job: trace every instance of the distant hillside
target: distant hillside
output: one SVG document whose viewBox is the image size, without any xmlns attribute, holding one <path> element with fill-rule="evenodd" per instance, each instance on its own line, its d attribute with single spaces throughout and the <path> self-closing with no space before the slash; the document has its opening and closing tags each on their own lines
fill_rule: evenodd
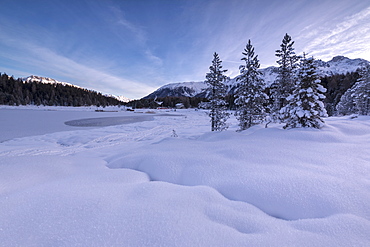
<svg viewBox="0 0 370 247">
<path fill-rule="evenodd" d="M 82 89 L 83 88 L 69 83 L 57 81 L 57 80 L 51 78 L 43 77 L 33 75 L 26 77 L 20 79 L 23 81 L 29 83 L 36 82 L 46 84 L 60 84 L 66 86 L 70 86 L 77 87 Z"/>
<path fill-rule="evenodd" d="M 72 106 L 89 106 L 94 105 L 98 106 L 121 105 L 123 102 L 114 97 L 102 95 L 101 93 L 86 89 L 67 83 L 62 82 L 49 78 L 35 76 L 31 76 L 24 78 L 15 79 L 5 74 L 0 74 L 0 105 L 27 105 Z"/>
<path fill-rule="evenodd" d="M 143 99 L 149 99 L 169 97 L 208 97 L 201 90 L 207 87 L 203 80 L 198 82 L 191 82 L 175 83 L 167 84 L 159 88 L 152 93 L 144 97 Z M 322 78 L 340 74 L 345 74 L 354 72 L 363 65 L 370 62 L 363 59 L 350 59 L 346 57 L 342 56 L 336 56 L 331 60 L 327 62 L 320 60 L 316 60 L 319 71 L 319 73 Z M 262 76 L 265 82 L 266 86 L 270 86 L 275 80 L 277 76 L 278 71 L 277 67 L 272 66 L 259 70 L 262 72 Z M 226 83 L 229 89 L 229 92 L 231 95 L 237 84 L 236 78 L 229 78 Z"/>
<path fill-rule="evenodd" d="M 357 70 L 364 65 L 369 62 L 363 59 L 352 59 L 342 56 L 337 56 L 327 62 L 320 60 L 316 60 L 317 65 L 321 79 L 321 84 L 327 89 L 325 103 L 328 114 L 332 116 L 335 112 L 335 107 L 338 103 L 341 97 L 356 81 L 359 77 Z M 137 100 L 129 103 L 133 107 L 156 107 L 160 106 L 165 107 L 175 107 L 176 103 L 181 103 L 186 107 L 198 107 L 198 103 L 207 99 L 208 95 L 202 90 L 207 87 L 204 81 L 194 82 L 173 83 L 162 86 L 155 91 L 140 100 Z M 269 94 L 269 87 L 276 79 L 278 71 L 277 67 L 273 66 L 259 70 L 262 72 L 262 76 L 266 84 L 266 93 Z M 226 84 L 228 87 L 228 93 L 226 100 L 230 109 L 234 109 L 234 92 L 237 85 L 236 77 L 227 79 Z"/>
<path fill-rule="evenodd" d="M 85 88 L 69 83 L 65 82 L 61 82 L 51 78 L 43 77 L 32 75 L 24 78 L 20 78 L 25 82 L 29 82 L 27 83 L 34 82 L 39 82 L 45 84 L 60 84 L 66 86 L 71 86 L 79 88 L 85 90 Z M 108 94 L 107 94 L 103 96 L 114 98 L 124 103 L 126 103 L 130 101 L 130 99 L 126 97 L 122 96 L 124 95 L 119 96 Z"/>
</svg>

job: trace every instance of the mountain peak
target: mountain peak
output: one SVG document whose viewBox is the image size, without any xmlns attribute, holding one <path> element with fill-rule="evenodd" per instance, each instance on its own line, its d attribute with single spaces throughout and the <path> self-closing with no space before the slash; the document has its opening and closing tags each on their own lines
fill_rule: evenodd
<svg viewBox="0 0 370 247">
<path fill-rule="evenodd" d="M 81 88 L 79 86 L 73 85 L 69 83 L 64 82 L 60 82 L 56 80 L 51 78 L 38 76 L 32 75 L 21 79 L 25 82 L 38 82 L 48 84 L 57 84 L 68 85 L 77 87 Z"/>
<path fill-rule="evenodd" d="M 347 57 L 343 56 L 336 56 L 332 58 L 333 59 L 328 62 L 338 62 L 346 60 L 351 60 Z"/>
</svg>

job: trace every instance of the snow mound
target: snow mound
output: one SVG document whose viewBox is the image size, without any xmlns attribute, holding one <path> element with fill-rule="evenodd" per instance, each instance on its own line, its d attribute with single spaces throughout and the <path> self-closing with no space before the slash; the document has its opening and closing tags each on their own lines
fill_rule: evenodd
<svg viewBox="0 0 370 247">
<path fill-rule="evenodd" d="M 255 206 L 271 216 L 282 219 L 291 220 L 323 218 L 338 214 L 360 213 L 365 215 L 370 214 L 370 209 L 362 203 L 364 198 L 370 199 L 366 183 L 359 187 L 358 178 L 365 174 L 369 174 L 370 168 L 366 161 L 366 155 L 369 146 L 356 145 L 359 139 L 363 140 L 370 137 L 370 124 L 364 121 L 363 126 L 359 127 L 361 133 L 349 132 L 345 135 L 337 130 L 341 127 L 329 126 L 320 131 L 302 129 L 285 131 L 278 128 L 262 129 L 256 127 L 247 134 L 241 135 L 234 133 L 226 133 L 206 134 L 197 140 L 177 139 L 169 138 L 150 146 L 151 153 L 142 153 L 142 150 L 134 150 L 120 158 L 108 162 L 109 168 L 116 168 L 123 167 L 145 172 L 153 181 L 164 181 L 176 184 L 191 186 L 200 185 L 210 186 L 218 191 L 227 198 L 232 200 L 246 202 Z M 346 126 L 345 120 L 341 125 Z M 295 145 L 291 145 L 294 139 Z"/>
<path fill-rule="evenodd" d="M 21 132 L 22 136 L 0 142 L 0 246 L 336 246 L 370 246 L 370 240 L 370 164 L 370 117 L 360 117 L 353 119 L 349 117 L 327 118 L 324 129 L 299 129 L 283 130 L 281 125 L 255 126 L 243 132 L 234 132 L 238 127 L 235 118 L 229 119 L 230 130 L 219 133 L 210 132 L 209 119 L 205 111 L 179 110 L 182 116 L 161 116 L 154 114 L 151 120 L 97 128 L 68 127 L 62 123 L 75 119 L 84 118 L 134 116 L 138 114 L 127 112 L 112 112 L 70 111 L 55 108 L 55 112 L 35 110 L 2 110 L 3 114 L 16 121 L 27 117 L 30 133 Z M 36 118 L 42 118 L 53 126 L 47 133 L 34 132 L 40 122 Z M 11 125 L 15 130 L 20 126 L 9 121 L 0 121 L 0 135 L 6 132 Z M 174 130 L 178 137 L 170 137 Z"/>
</svg>

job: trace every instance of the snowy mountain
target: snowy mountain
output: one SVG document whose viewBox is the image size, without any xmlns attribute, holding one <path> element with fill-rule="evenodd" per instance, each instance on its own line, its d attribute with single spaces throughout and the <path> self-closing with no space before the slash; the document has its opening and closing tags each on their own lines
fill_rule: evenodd
<svg viewBox="0 0 370 247">
<path fill-rule="evenodd" d="M 203 92 L 201 90 L 207 87 L 205 83 L 206 82 L 183 82 L 181 83 L 172 83 L 161 87 L 152 93 L 145 97 L 143 98 L 150 99 L 154 98 L 158 97 L 158 98 L 170 96 L 175 97 L 194 97 Z"/>
<path fill-rule="evenodd" d="M 120 101 L 126 103 L 130 101 L 132 100 L 122 95 L 121 96 L 111 95 L 106 95 L 106 96 L 115 98 Z"/>
<path fill-rule="evenodd" d="M 322 60 L 317 60 L 319 69 L 322 75 L 344 74 L 348 72 L 352 72 L 356 71 L 359 67 L 363 66 L 367 63 L 370 63 L 367 60 L 358 58 L 359 59 L 350 59 L 346 57 L 342 56 L 338 56 L 331 58 L 333 59 L 327 62 L 323 62 Z"/>
<path fill-rule="evenodd" d="M 27 77 L 21 78 L 24 82 L 38 82 L 46 84 L 59 84 L 73 86 L 79 88 L 83 88 L 66 82 L 61 82 L 51 78 L 38 76 L 32 75 Z"/>
<path fill-rule="evenodd" d="M 144 98 L 145 99 L 149 99 L 157 97 L 159 98 L 168 96 L 181 97 L 202 97 L 207 96 L 202 93 L 202 89 L 207 87 L 203 81 L 198 82 L 193 82 L 173 83 L 165 85 L 161 87 L 155 91 Z M 336 74 L 345 74 L 348 72 L 354 72 L 360 67 L 369 62 L 363 59 L 352 59 L 342 56 L 336 56 L 327 62 L 320 60 L 316 60 L 319 71 L 319 76 L 328 76 Z M 278 68 L 274 66 L 272 66 L 259 70 L 262 72 L 262 76 L 267 86 L 271 85 L 275 80 L 278 72 Z M 236 78 L 230 78 L 226 83 L 231 91 L 236 87 Z"/>
</svg>

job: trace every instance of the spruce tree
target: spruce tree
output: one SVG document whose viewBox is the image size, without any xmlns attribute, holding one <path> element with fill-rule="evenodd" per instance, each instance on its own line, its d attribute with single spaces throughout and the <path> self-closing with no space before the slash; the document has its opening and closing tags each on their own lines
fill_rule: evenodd
<svg viewBox="0 0 370 247">
<path fill-rule="evenodd" d="M 293 48 L 294 42 L 291 37 L 286 33 L 280 46 L 280 49 L 275 51 L 278 58 L 277 62 L 279 66 L 278 69 L 278 75 L 275 81 L 271 86 L 271 94 L 273 102 L 271 109 L 271 115 L 274 121 L 282 118 L 279 113 L 280 109 L 284 107 L 287 103 L 287 99 L 293 92 L 296 80 L 295 76 L 299 58 L 295 53 Z"/>
<path fill-rule="evenodd" d="M 337 114 L 342 115 L 349 115 L 357 112 L 356 111 L 354 100 L 352 96 L 354 92 L 354 88 L 352 87 L 353 88 L 349 88 L 341 97 L 339 102 L 336 107 L 337 113 Z"/>
<path fill-rule="evenodd" d="M 341 99 L 337 106 L 338 113 L 342 115 L 354 114 L 355 113 L 361 115 L 370 115 L 370 64 L 366 64 L 366 65 L 362 67 L 359 71 L 360 76 L 354 85 L 349 89 L 345 93 L 341 98 Z"/>
<path fill-rule="evenodd" d="M 323 101 L 325 99 L 325 95 L 326 89 L 321 85 L 316 66 L 313 57 L 307 59 L 304 55 L 300 62 L 300 66 L 297 77 L 297 84 L 292 94 L 287 99 L 288 102 L 286 106 L 281 109 L 281 113 L 283 113 L 285 117 L 284 121 L 286 124 L 283 128 L 311 127 L 316 128 L 320 128 L 323 126 L 324 122 L 322 118 L 327 116 Z"/>
<path fill-rule="evenodd" d="M 208 105 L 210 109 L 209 115 L 211 119 L 211 131 L 219 131 L 226 130 L 228 126 L 227 126 L 226 122 L 229 117 L 229 113 L 226 110 L 226 103 L 225 98 L 227 91 L 227 87 L 224 83 L 227 77 L 223 74 L 228 70 L 223 70 L 221 65 L 222 61 L 220 60 L 219 55 L 215 52 L 213 55 L 212 65 L 209 68 L 210 72 L 206 74 L 206 81 L 205 81 L 208 86 L 205 90 L 208 97 L 210 101 Z"/>
<path fill-rule="evenodd" d="M 361 68 L 360 73 L 360 77 L 354 86 L 355 86 L 353 97 L 354 97 L 354 101 L 357 112 L 360 115 L 370 115 L 370 64 L 368 64 Z"/>
<path fill-rule="evenodd" d="M 254 52 L 254 48 L 249 40 L 243 53 L 244 57 L 242 59 L 246 64 L 239 66 L 240 74 L 237 78 L 238 83 L 235 94 L 235 104 L 237 108 L 235 114 L 239 122 L 239 130 L 241 131 L 251 127 L 252 126 L 263 122 L 266 115 L 265 110 L 265 106 L 268 96 L 263 92 L 264 88 L 264 82 L 261 76 L 262 73 L 258 70 L 260 66 L 259 62 L 258 57 Z"/>
</svg>

